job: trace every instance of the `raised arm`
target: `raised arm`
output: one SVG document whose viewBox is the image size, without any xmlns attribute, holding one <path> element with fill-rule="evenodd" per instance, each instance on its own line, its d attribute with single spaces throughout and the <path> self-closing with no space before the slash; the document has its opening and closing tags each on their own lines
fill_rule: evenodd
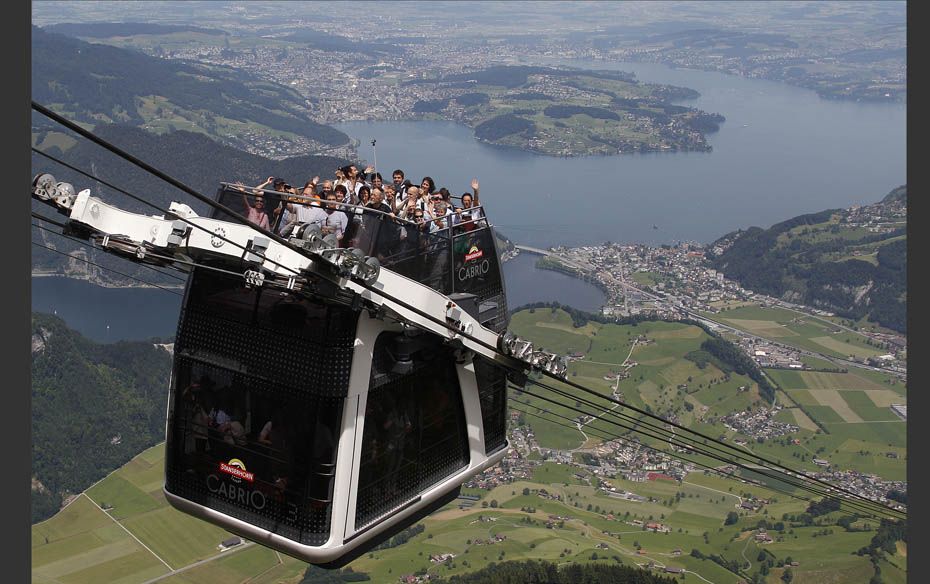
<svg viewBox="0 0 930 584">
<path fill-rule="evenodd" d="M 242 192 L 244 207 L 247 213 L 251 209 L 251 205 L 248 199 L 246 188 L 244 184 L 240 182 L 233 183 L 236 188 Z"/>
<path fill-rule="evenodd" d="M 471 187 L 473 191 L 474 195 L 474 206 L 480 206 L 479 197 L 479 182 L 477 178 L 473 178 L 471 182 Z"/>
</svg>

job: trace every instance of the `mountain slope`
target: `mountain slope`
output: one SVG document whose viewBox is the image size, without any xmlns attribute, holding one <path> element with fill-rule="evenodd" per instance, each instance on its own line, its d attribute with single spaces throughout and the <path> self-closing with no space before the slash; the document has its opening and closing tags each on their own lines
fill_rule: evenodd
<svg viewBox="0 0 930 584">
<path fill-rule="evenodd" d="M 906 185 L 895 189 L 879 202 L 871 205 L 829 210 L 796 217 L 764 229 L 756 227 L 725 236 L 710 246 L 724 251 L 711 258 L 714 267 L 751 290 L 821 308 L 855 320 L 865 317 L 886 327 L 902 332 L 906 332 Z"/>
<path fill-rule="evenodd" d="M 32 313 L 32 400 L 33 522 L 49 517 L 58 510 L 64 496 L 82 491 L 114 469 L 124 464 L 140 451 L 164 439 L 165 409 L 171 358 L 166 350 L 144 342 L 122 342 L 106 345 L 93 343 L 67 327 L 61 319 L 50 315 Z"/>
<path fill-rule="evenodd" d="M 349 142 L 348 136 L 334 128 L 313 122 L 307 117 L 305 99 L 293 89 L 228 68 L 158 59 L 138 52 L 100 44 L 93 44 L 32 27 L 32 99 L 88 124 L 125 123 L 158 131 L 181 128 L 202 132 L 232 144 L 241 144 L 250 131 L 271 140 L 309 142 L 318 145 L 342 145 Z"/>
</svg>

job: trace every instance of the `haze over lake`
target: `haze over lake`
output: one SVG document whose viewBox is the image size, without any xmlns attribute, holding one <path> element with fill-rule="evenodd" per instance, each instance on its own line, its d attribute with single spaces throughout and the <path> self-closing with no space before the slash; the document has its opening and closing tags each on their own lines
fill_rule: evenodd
<svg viewBox="0 0 930 584">
<path fill-rule="evenodd" d="M 875 201 L 906 181 L 906 107 L 902 104 L 840 102 L 821 99 L 812 91 L 773 82 L 702 71 L 673 69 L 663 65 L 585 61 L 551 61 L 555 64 L 635 72 L 639 80 L 695 88 L 702 97 L 677 103 L 724 115 L 727 119 L 719 132 L 708 135 L 714 152 L 633 154 L 603 157 L 557 158 L 482 144 L 475 140 L 470 128 L 450 122 L 350 122 L 336 126 L 360 142 L 360 156 L 374 163 L 387 179 L 394 168 L 402 168 L 415 183 L 428 174 L 458 195 L 466 190 L 473 175 L 481 180 L 482 202 L 501 232 L 518 242 L 538 246 L 591 244 L 609 241 L 657 244 L 684 241 L 709 242 L 730 231 L 754 225 L 765 226 L 805 213 Z M 377 138 L 377 153 L 369 143 Z"/>
</svg>

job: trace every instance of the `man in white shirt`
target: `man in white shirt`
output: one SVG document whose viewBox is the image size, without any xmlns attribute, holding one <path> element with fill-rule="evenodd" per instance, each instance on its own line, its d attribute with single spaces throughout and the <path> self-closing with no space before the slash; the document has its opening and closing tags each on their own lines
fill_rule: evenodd
<svg viewBox="0 0 930 584">
<path fill-rule="evenodd" d="M 338 242 L 341 243 L 345 231 L 348 225 L 348 219 L 345 213 L 338 209 L 337 196 L 335 192 L 327 194 L 327 202 L 324 206 L 324 212 L 326 216 L 323 221 L 322 228 L 324 235 L 331 233 L 335 234 Z"/>
<path fill-rule="evenodd" d="M 321 225 L 326 221 L 327 214 L 320 206 L 309 204 L 311 205 L 301 205 L 297 206 L 297 218 L 300 223 Z"/>
</svg>

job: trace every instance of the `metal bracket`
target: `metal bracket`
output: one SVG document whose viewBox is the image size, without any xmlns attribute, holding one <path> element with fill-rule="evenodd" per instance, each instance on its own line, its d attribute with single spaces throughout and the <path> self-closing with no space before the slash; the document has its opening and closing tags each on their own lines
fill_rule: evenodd
<svg viewBox="0 0 930 584">
<path fill-rule="evenodd" d="M 175 220 L 172 224 L 171 228 L 172 228 L 171 234 L 167 238 L 167 247 L 174 247 L 181 246 L 190 233 L 191 227 L 183 221 L 179 220 Z"/>
<path fill-rule="evenodd" d="M 248 249 L 245 255 L 245 261 L 252 263 L 262 263 L 265 259 L 264 255 L 268 248 L 271 241 L 267 237 L 261 236 L 256 236 L 249 242 Z"/>
</svg>

